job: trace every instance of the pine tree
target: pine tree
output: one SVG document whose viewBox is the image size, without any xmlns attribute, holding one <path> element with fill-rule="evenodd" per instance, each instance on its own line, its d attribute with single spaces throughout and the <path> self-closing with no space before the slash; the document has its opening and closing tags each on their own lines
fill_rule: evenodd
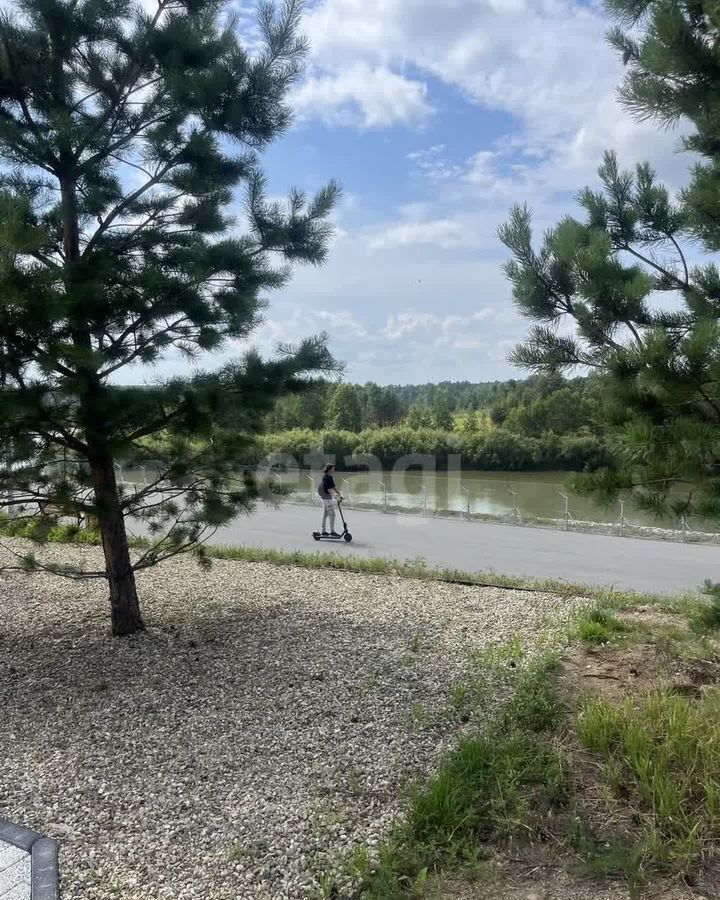
<svg viewBox="0 0 720 900">
<path fill-rule="evenodd" d="M 382 388 L 380 424 L 384 426 L 392 426 L 397 424 L 403 419 L 403 407 L 399 397 L 393 388 L 389 387 Z"/>
<path fill-rule="evenodd" d="M 720 249 L 720 144 L 717 140 L 720 81 L 717 4 L 708 0 L 607 0 L 606 7 L 620 21 L 609 37 L 629 68 L 619 97 L 637 118 L 653 119 L 666 128 L 684 119 L 693 127 L 681 146 L 700 155 L 703 161 L 693 167 L 690 184 L 676 204 L 645 163 L 633 172 L 621 172 L 614 154 L 607 153 L 599 173 L 603 191 L 583 190 L 578 198 L 586 214 L 584 223 L 568 218 L 547 234 L 538 252 L 533 249 L 530 213 L 517 206 L 500 236 L 515 258 L 507 267 L 518 309 L 535 323 L 527 342 L 514 352 L 516 363 L 538 371 L 562 370 L 581 365 L 605 373 L 606 418 L 614 429 L 615 467 L 586 479 L 579 487 L 613 497 L 621 491 L 632 491 L 644 507 L 659 512 L 720 514 L 720 448 L 716 440 L 720 423 L 720 271 L 713 262 L 690 267 L 686 245 L 698 239 L 708 252 Z M 574 323 L 574 335 L 558 328 L 567 319 Z"/>
<path fill-rule="evenodd" d="M 673 127 L 681 121 L 692 123 L 693 131 L 681 141 L 681 148 L 698 153 L 703 161 L 694 165 L 690 183 L 683 195 L 683 209 L 687 217 L 687 229 L 702 240 L 708 250 L 720 250 L 720 207 L 717 200 L 720 187 L 720 145 L 718 141 L 718 117 L 720 113 L 720 45 L 717 38 L 720 25 L 720 6 L 716 0 L 606 0 L 607 10 L 619 23 L 609 34 L 609 39 L 629 69 L 619 92 L 621 102 L 637 118 L 655 120 L 661 128 Z"/>
<path fill-rule="evenodd" d="M 433 427 L 439 430 L 450 431 L 453 429 L 452 405 L 448 391 L 444 388 L 438 388 L 433 393 L 431 404 L 431 415 Z"/>
<path fill-rule="evenodd" d="M 363 395 L 363 406 L 362 413 L 363 427 L 373 427 L 383 424 L 383 393 L 380 387 L 374 382 L 369 382 L 364 386 Z"/>
<path fill-rule="evenodd" d="M 362 410 L 355 386 L 340 382 L 333 391 L 330 397 L 326 414 L 326 424 L 328 428 L 357 432 L 362 429 Z"/>
<path fill-rule="evenodd" d="M 194 552 L 203 560 L 202 544 L 214 529 L 253 504 L 259 489 L 250 478 L 233 478 L 245 446 L 279 394 L 304 390 L 318 371 L 334 368 L 323 338 L 309 339 L 266 363 L 254 351 L 214 373 L 199 372 L 138 390 L 115 387 L 172 354 L 189 362 L 249 337 L 258 323 L 264 293 L 286 283 L 290 263 L 322 263 L 331 231 L 328 219 L 338 188 L 332 183 L 311 199 L 293 190 L 286 208 L 267 199 L 258 153 L 287 129 L 291 114 L 283 98 L 301 70 L 306 44 L 296 33 L 301 11 L 299 0 L 286 0 L 281 9 L 260 6 L 260 48 L 250 56 L 221 0 L 159 0 L 153 13 L 128 0 L 20 0 L 0 20 L 0 368 L 0 441 L 5 459 L 0 474 L 4 507 L 23 504 L 98 521 L 105 558 L 105 571 L 71 574 L 107 578 L 114 634 L 128 634 L 143 628 L 134 573 L 179 553 Z M 116 480 L 117 462 L 152 465 L 156 475 L 135 494 Z M 128 548 L 126 521 L 142 523 L 151 544 L 133 561 Z M 245 203 L 236 224 L 227 211 L 237 189 L 244 191 Z"/>
</svg>

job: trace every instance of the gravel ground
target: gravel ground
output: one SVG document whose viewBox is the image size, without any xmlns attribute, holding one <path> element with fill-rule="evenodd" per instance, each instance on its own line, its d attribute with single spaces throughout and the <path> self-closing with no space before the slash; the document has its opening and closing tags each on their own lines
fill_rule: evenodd
<svg viewBox="0 0 720 900">
<path fill-rule="evenodd" d="M 406 785 L 432 770 L 458 733 L 448 705 L 449 690 L 469 671 L 469 651 L 502 642 L 519 633 L 528 642 L 551 621 L 566 619 L 575 603 L 551 595 L 233 562 L 216 562 L 208 573 L 185 559 L 142 575 L 140 587 L 148 633 L 122 641 L 109 636 L 106 600 L 101 582 L 78 583 L 45 575 L 0 574 L 0 815 L 60 838 L 64 900 L 109 898 L 225 900 L 311 897 L 320 872 L 357 844 L 377 844 L 400 809 Z M 90 561 L 97 551 L 59 546 L 46 553 L 66 562 Z"/>
</svg>

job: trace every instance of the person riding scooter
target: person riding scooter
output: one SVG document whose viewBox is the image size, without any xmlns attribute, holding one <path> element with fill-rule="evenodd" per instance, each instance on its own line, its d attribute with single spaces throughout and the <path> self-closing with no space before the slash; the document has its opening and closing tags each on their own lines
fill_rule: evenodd
<svg viewBox="0 0 720 900">
<path fill-rule="evenodd" d="M 336 487 L 333 475 L 336 467 L 330 463 L 323 468 L 323 475 L 322 480 L 318 488 L 318 493 L 322 501 L 323 509 L 321 528 L 321 535 L 324 537 L 335 537 L 339 538 L 340 536 L 335 530 L 335 517 L 336 505 L 343 499 Z M 327 526 L 329 522 L 330 530 L 328 533 Z"/>
</svg>

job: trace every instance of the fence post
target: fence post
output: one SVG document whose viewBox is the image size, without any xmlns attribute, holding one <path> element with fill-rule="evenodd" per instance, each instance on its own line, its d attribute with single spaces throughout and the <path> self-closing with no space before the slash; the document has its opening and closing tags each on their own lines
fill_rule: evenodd
<svg viewBox="0 0 720 900">
<path fill-rule="evenodd" d="M 314 504 L 315 488 L 315 483 L 314 479 L 312 475 L 306 473 L 306 477 L 310 480 L 311 485 L 310 494 L 310 502 Z"/>
<path fill-rule="evenodd" d="M 351 489 L 348 487 L 347 491 L 348 503 L 348 507 L 352 509 Z M 349 485 L 349 481 L 346 479 L 342 479 L 342 484 L 345 485 Z"/>
<path fill-rule="evenodd" d="M 624 513 L 625 503 L 625 499 L 619 499 L 620 511 L 620 532 L 622 537 L 625 533 L 625 527 L 627 523 L 626 518 Z"/>
<path fill-rule="evenodd" d="M 466 512 L 468 520 L 472 519 L 471 518 L 471 497 L 469 489 L 461 487 L 461 491 L 465 494 L 467 499 Z"/>
<path fill-rule="evenodd" d="M 569 510 L 569 496 L 563 493 L 558 491 L 558 494 L 564 499 L 565 503 L 565 531 L 569 531 L 569 525 L 571 516 Z"/>
<path fill-rule="evenodd" d="M 427 515 L 427 491 L 424 485 L 421 483 L 420 487 L 423 493 L 423 515 Z"/>
<path fill-rule="evenodd" d="M 385 483 L 381 481 L 377 482 L 383 490 L 383 502 L 384 512 L 387 512 L 387 487 Z"/>
<path fill-rule="evenodd" d="M 687 519 L 685 514 L 683 514 L 682 519 L 682 542 L 685 543 L 687 542 L 687 536 L 690 529 Z"/>
</svg>

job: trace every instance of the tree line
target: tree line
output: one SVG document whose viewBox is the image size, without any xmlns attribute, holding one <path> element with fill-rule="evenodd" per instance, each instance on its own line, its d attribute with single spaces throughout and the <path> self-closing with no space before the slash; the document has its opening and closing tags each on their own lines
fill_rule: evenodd
<svg viewBox="0 0 720 900">
<path fill-rule="evenodd" d="M 325 429 L 358 433 L 366 429 L 402 426 L 410 430 L 430 429 L 447 432 L 483 432 L 499 427 L 511 432 L 536 437 L 549 433 L 558 435 L 601 434 L 598 425 L 598 408 L 602 401 L 602 380 L 597 378 L 566 378 L 557 374 L 542 374 L 525 379 L 480 383 L 465 382 L 381 387 L 374 383 L 359 384 L 324 382 L 301 396 L 279 398 L 266 420 L 266 431 L 277 432 L 306 428 L 317 431 Z"/>
<path fill-rule="evenodd" d="M 592 433 L 560 435 L 550 432 L 536 436 L 499 429 L 470 432 L 455 432 L 430 428 L 415 428 L 400 425 L 391 427 L 376 427 L 357 432 L 340 430 L 299 428 L 259 435 L 245 456 L 247 464 L 292 466 L 296 465 L 317 468 L 329 459 L 345 470 L 362 469 L 376 464 L 387 470 L 399 463 L 441 470 L 456 468 L 492 471 L 546 471 L 555 470 L 577 472 L 593 470 L 609 463 L 610 455 L 606 443 Z"/>
</svg>

